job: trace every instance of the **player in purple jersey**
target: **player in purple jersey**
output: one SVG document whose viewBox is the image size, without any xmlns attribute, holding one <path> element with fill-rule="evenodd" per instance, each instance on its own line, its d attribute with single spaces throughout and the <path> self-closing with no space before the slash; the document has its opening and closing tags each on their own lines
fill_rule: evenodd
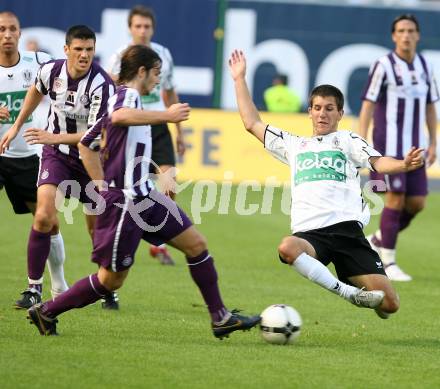
<svg viewBox="0 0 440 389">
<path fill-rule="evenodd" d="M 40 171 L 38 180 L 37 203 L 33 224 L 28 243 L 28 268 L 29 288 L 15 304 L 23 308 L 29 308 L 33 303 L 41 301 L 43 274 L 50 247 L 50 235 L 58 223 L 55 200 L 58 189 L 66 194 L 76 196 L 86 205 L 92 206 L 97 195 L 92 184 L 86 194 L 86 187 L 91 181 L 80 160 L 76 145 L 88 128 L 105 113 L 109 96 L 114 93 L 114 84 L 105 71 L 93 62 L 96 38 L 94 32 L 86 26 L 72 26 L 66 33 L 66 44 L 64 48 L 67 59 L 50 61 L 41 66 L 34 84 L 28 90 L 21 110 L 15 122 L 3 136 L 0 142 L 0 152 L 5 152 L 27 119 L 34 111 L 45 95 L 49 96 L 51 104 L 48 116 L 48 124 L 46 129 L 28 128 L 23 135 L 29 144 L 43 144 L 43 153 L 40 164 Z M 95 216 L 90 212 L 86 215 L 88 230 L 93 235 Z"/>
<path fill-rule="evenodd" d="M 406 154 L 411 147 L 427 148 L 425 167 L 429 166 L 436 160 L 436 134 L 437 120 L 435 102 L 440 98 L 432 69 L 421 54 L 416 51 L 420 37 L 418 20 L 412 15 L 407 14 L 398 16 L 393 22 L 391 29 L 395 47 L 394 51 L 379 59 L 372 67 L 363 97 L 364 101 L 361 109 L 359 130 L 361 136 L 367 137 L 369 125 L 374 114 L 373 139 L 375 148 L 383 154 L 399 158 Z M 395 281 L 409 281 L 413 278 L 404 272 L 396 263 L 396 245 L 399 232 L 407 228 L 412 220 L 425 206 L 427 189 L 426 167 L 411 172 L 383 176 L 372 172 L 371 179 L 385 179 L 386 186 L 385 205 L 381 216 L 380 229 L 374 234 L 368 237 L 371 244 L 379 253 L 385 266 L 388 277 Z M 427 143 L 424 132 L 426 124 L 430 136 Z"/>
<path fill-rule="evenodd" d="M 143 108 L 149 110 L 164 110 L 172 104 L 180 102 L 175 88 L 174 75 L 174 66 L 172 56 L 168 48 L 152 40 L 156 27 L 156 18 L 153 10 L 143 5 L 136 5 L 130 11 L 128 18 L 128 27 L 132 40 L 130 44 L 140 44 L 151 48 L 158 53 L 162 61 L 161 76 L 161 83 L 147 96 L 142 96 Z M 167 178 L 170 174 L 163 174 L 171 169 L 175 170 L 176 161 L 172 138 L 167 123 L 162 123 L 152 126 L 152 162 L 150 166 L 150 171 L 157 174 L 159 180 Z M 150 245 L 150 255 L 159 260 L 162 265 L 174 265 L 174 261 L 165 245 L 158 246 Z M 110 58 L 109 73 L 114 80 L 118 79 L 121 55 L 128 45 L 124 45 Z M 180 124 L 176 122 L 176 149 L 179 156 L 183 157 L 185 150 L 184 133 Z M 159 185 L 165 193 L 175 200 L 175 179 L 171 180 L 159 181 Z"/>
<path fill-rule="evenodd" d="M 41 64 L 49 60 L 49 56 L 41 52 L 18 51 L 18 45 L 21 33 L 19 20 L 15 14 L 6 11 L 0 13 L 0 137 L 13 125 L 15 119 L 19 112 L 28 88 L 31 86 Z M 12 143 L 8 151 L 0 156 L 0 189 L 4 186 L 16 214 L 35 213 L 37 196 L 37 188 L 36 184 L 38 176 L 39 158 L 35 147 L 27 144 L 21 133 Z M 48 264 L 51 280 L 51 291 L 53 298 L 68 288 L 64 276 L 64 265 L 65 256 L 63 238 L 56 224 L 51 232 Z M 35 125 L 37 119 L 34 115 L 29 117 L 21 129 L 22 132 Z M 35 292 L 27 289 L 23 294 L 28 295 Z"/>
<path fill-rule="evenodd" d="M 92 128 L 81 141 L 80 151 L 89 174 L 101 189 L 100 193 L 105 200 L 106 208 L 97 219 L 92 260 L 100 265 L 99 272 L 79 281 L 55 300 L 36 305 L 29 309 L 29 318 L 37 327 L 41 335 L 56 335 L 57 316 L 73 308 L 80 308 L 95 302 L 103 295 L 121 287 L 134 261 L 134 256 L 141 239 L 154 244 L 168 242 L 185 254 L 192 279 L 199 288 L 210 313 L 214 337 L 223 338 L 233 331 L 250 329 L 260 322 L 259 316 L 246 317 L 227 310 L 221 299 L 213 259 L 208 252 L 205 239 L 194 227 L 184 212 L 167 196 L 155 190 L 149 178 L 149 167 L 151 156 L 151 124 L 169 121 L 177 122 L 188 119 L 190 107 L 186 104 L 174 104 L 164 112 L 142 111 L 141 96 L 149 92 L 158 84 L 161 65 L 160 57 L 151 49 L 141 45 L 134 45 L 126 50 L 121 60 L 120 85 L 115 95 L 109 101 L 108 117 L 97 122 L 100 129 Z M 90 150 L 94 138 L 93 131 L 102 132 L 101 153 L 102 167 L 96 152 Z M 104 181 L 97 182 L 103 175 Z"/>
</svg>

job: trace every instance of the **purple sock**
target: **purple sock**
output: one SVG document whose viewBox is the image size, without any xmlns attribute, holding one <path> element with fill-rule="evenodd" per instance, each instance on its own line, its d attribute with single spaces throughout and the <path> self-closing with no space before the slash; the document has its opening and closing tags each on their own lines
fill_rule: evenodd
<svg viewBox="0 0 440 389">
<path fill-rule="evenodd" d="M 382 235 L 381 244 L 382 247 L 388 249 L 395 249 L 399 230 L 400 223 L 401 211 L 388 208 L 384 208 L 382 213 L 380 225 L 381 235 Z"/>
<path fill-rule="evenodd" d="M 399 231 L 401 231 L 408 227 L 411 221 L 415 216 L 415 214 L 412 214 L 408 212 L 405 210 L 403 210 L 400 216 Z"/>
<path fill-rule="evenodd" d="M 50 248 L 50 233 L 44 233 L 36 231 L 32 227 L 30 234 L 28 244 L 28 277 L 33 280 L 38 280 L 42 278 L 44 272 L 45 264 L 49 254 Z"/>
<path fill-rule="evenodd" d="M 209 254 L 207 250 L 206 250 L 196 257 L 191 258 L 187 257 L 187 261 L 192 278 L 198 287 L 207 306 L 213 322 L 220 322 L 228 312 L 223 303 L 220 294 L 217 281 L 218 279 L 216 270 L 214 266 L 213 259 Z"/>
<path fill-rule="evenodd" d="M 59 296 L 55 300 L 51 300 L 44 303 L 41 312 L 49 317 L 53 318 L 64 312 L 65 312 L 74 308 L 81 308 L 95 302 L 109 292 L 99 281 L 97 274 L 93 274 L 76 282 L 73 286 Z"/>
</svg>

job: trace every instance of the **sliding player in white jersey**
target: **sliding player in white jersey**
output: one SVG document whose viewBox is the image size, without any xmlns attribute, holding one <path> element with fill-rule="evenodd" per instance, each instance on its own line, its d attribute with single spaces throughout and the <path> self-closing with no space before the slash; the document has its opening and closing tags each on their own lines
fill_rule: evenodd
<svg viewBox="0 0 440 389">
<path fill-rule="evenodd" d="M 422 149 L 412 149 L 403 161 L 388 157 L 383 157 L 363 139 L 350 131 L 337 131 L 338 123 L 343 115 L 344 96 L 336 87 L 329 85 L 318 86 L 311 93 L 308 110 L 313 126 L 313 137 L 296 136 L 263 123 L 250 96 L 245 79 L 246 61 L 242 52 L 234 51 L 229 61 L 230 70 L 234 82 L 240 115 L 247 130 L 263 143 L 268 152 L 291 168 L 292 214 L 292 236 L 285 237 L 278 248 L 281 261 L 290 265 L 303 276 L 358 306 L 373 308 L 381 318 L 387 318 L 389 314 L 398 311 L 399 299 L 384 271 L 380 258 L 367 241 L 362 230 L 366 221 L 367 206 L 362 197 L 358 170 L 364 166 L 382 173 L 393 173 L 418 169 L 423 164 Z M 338 279 L 326 267 L 330 262 L 334 263 Z"/>
<path fill-rule="evenodd" d="M 8 131 L 16 119 L 22 107 L 27 90 L 33 83 L 41 65 L 51 59 L 49 55 L 41 52 L 18 51 L 18 44 L 21 33 L 19 21 L 15 14 L 8 12 L 0 12 L 0 138 Z M 39 164 L 39 159 L 36 147 L 28 144 L 23 137 L 24 131 L 35 126 L 37 117 L 33 115 L 26 118 L 17 137 L 0 157 L 0 189 L 4 187 L 16 214 L 35 213 L 37 197 L 37 183 Z M 68 288 L 65 280 L 63 265 L 65 258 L 63 239 L 56 223 L 50 233 L 50 249 L 48 257 L 48 266 L 51 277 L 51 291 L 54 298 Z M 24 291 L 24 296 L 35 292 L 30 285 L 30 290 Z M 25 308 L 18 305 L 14 305 L 18 308 Z M 32 295 L 28 296 L 32 300 Z"/>
<path fill-rule="evenodd" d="M 156 19 L 153 10 L 142 5 L 137 5 L 131 9 L 128 18 L 128 25 L 132 40 L 132 44 L 139 44 L 147 46 L 157 52 L 162 61 L 161 78 L 160 83 L 148 95 L 142 96 L 142 103 L 144 110 L 163 111 L 171 105 L 180 102 L 175 89 L 173 60 L 170 52 L 166 47 L 151 41 L 156 25 Z M 152 163 L 150 167 L 151 173 L 157 173 L 159 178 L 159 184 L 171 198 L 175 200 L 175 188 L 168 182 L 160 182 L 162 178 L 168 177 L 167 173 L 161 175 L 176 165 L 174 149 L 170 132 L 167 123 L 152 125 Z M 151 245 L 149 254 L 165 265 L 175 265 L 165 245 L 157 246 Z M 108 67 L 108 72 L 116 82 L 120 71 L 120 63 L 123 52 L 129 45 L 120 48 L 111 58 Z M 184 135 L 180 123 L 175 123 L 176 129 L 176 146 L 178 155 L 182 157 L 185 151 Z"/>
<path fill-rule="evenodd" d="M 413 15 L 405 14 L 397 17 L 392 24 L 392 38 L 395 43 L 395 50 L 377 61 L 372 67 L 363 97 L 359 128 L 360 135 L 366 138 L 370 122 L 374 114 L 373 139 L 374 147 L 384 155 L 402 158 L 412 146 L 427 148 L 426 167 L 407 173 L 394 174 L 385 176 L 372 172 L 371 178 L 377 180 L 385 180 L 386 185 L 385 204 L 381 217 L 380 228 L 377 232 L 368 238 L 373 246 L 379 253 L 385 266 L 386 273 L 392 281 L 409 281 L 413 278 L 403 271 L 396 263 L 396 245 L 399 232 L 408 227 L 413 218 L 424 208 L 428 191 L 426 168 L 436 160 L 437 117 L 434 103 L 439 100 L 439 94 L 432 68 L 427 62 L 424 57 L 416 52 L 417 44 L 420 38 L 418 21 Z M 425 134 L 425 124 L 429 133 L 428 143 Z"/>
<path fill-rule="evenodd" d="M 67 59 L 61 59 L 50 61 L 41 67 L 34 84 L 29 88 L 21 110 L 13 125 L 3 136 L 0 142 L 0 151 L 6 151 L 27 119 L 45 96 L 49 96 L 51 104 L 48 117 L 48 124 L 46 130 L 35 128 L 27 129 L 23 136 L 29 144 L 44 144 L 38 181 L 37 206 L 28 244 L 28 269 L 29 287 L 23 295 L 22 299 L 17 301 L 16 305 L 25 309 L 41 300 L 41 295 L 44 269 L 50 246 L 50 233 L 57 224 L 57 210 L 55 202 L 57 190 L 76 197 L 87 206 L 91 207 L 95 205 L 93 187 L 87 194 L 86 187 L 91 181 L 80 160 L 77 145 L 82 135 L 99 118 L 106 112 L 108 98 L 115 92 L 112 80 L 100 66 L 93 62 L 96 38 L 94 32 L 86 26 L 78 25 L 67 30 L 65 50 Z M 93 234 L 95 216 L 89 213 L 86 218 L 90 235 Z"/>
</svg>

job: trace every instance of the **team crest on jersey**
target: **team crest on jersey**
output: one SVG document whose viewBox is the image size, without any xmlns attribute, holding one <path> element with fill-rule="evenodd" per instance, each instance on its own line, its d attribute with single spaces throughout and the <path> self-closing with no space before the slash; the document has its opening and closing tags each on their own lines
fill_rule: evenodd
<svg viewBox="0 0 440 389">
<path fill-rule="evenodd" d="M 335 149 L 342 150 L 342 147 L 340 146 L 340 142 L 338 138 L 339 137 L 334 137 L 332 141 L 333 148 Z"/>
<path fill-rule="evenodd" d="M 402 72 L 400 67 L 396 62 L 393 66 L 396 77 L 396 81 L 399 83 L 403 82 L 402 81 Z"/>
<path fill-rule="evenodd" d="M 301 149 L 305 149 L 307 146 L 307 142 L 306 140 L 302 140 L 299 147 Z"/>
<path fill-rule="evenodd" d="M 48 178 L 49 176 L 49 172 L 46 168 L 42 173 L 41 175 L 41 179 L 44 180 Z"/>
<path fill-rule="evenodd" d="M 80 98 L 81 105 L 82 103 L 84 106 L 90 103 L 90 100 L 88 95 L 87 94 L 83 94 Z"/>
<path fill-rule="evenodd" d="M 58 77 L 57 77 L 54 79 L 53 90 L 55 93 L 59 93 L 63 91 L 65 86 L 65 84 L 64 80 Z"/>
<path fill-rule="evenodd" d="M 346 173 L 347 159 L 344 153 L 340 151 L 327 150 L 329 151 L 313 152 L 306 152 L 297 155 L 296 160 L 295 185 L 298 185 L 305 182 L 327 180 L 345 182 L 347 177 Z"/>
<path fill-rule="evenodd" d="M 32 71 L 30 69 L 26 69 L 22 71 L 22 73 L 23 77 L 26 82 L 26 83 L 30 83 L 32 79 Z"/>
</svg>

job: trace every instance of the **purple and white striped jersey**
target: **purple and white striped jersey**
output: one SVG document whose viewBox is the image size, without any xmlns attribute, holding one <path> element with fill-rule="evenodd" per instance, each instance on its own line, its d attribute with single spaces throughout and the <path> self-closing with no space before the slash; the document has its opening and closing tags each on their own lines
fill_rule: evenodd
<svg viewBox="0 0 440 389">
<path fill-rule="evenodd" d="M 104 172 L 104 181 L 111 187 L 122 189 L 133 197 L 144 197 L 155 187 L 149 176 L 149 169 L 151 157 L 151 126 L 147 125 L 135 126 L 116 126 L 111 123 L 112 113 L 122 108 L 131 108 L 142 109 L 141 97 L 136 89 L 121 86 L 117 88 L 116 93 L 108 100 L 108 114 L 102 117 L 93 127 L 88 130 L 81 140 L 82 144 L 95 151 L 100 148 Z M 99 146 L 97 141 L 100 137 Z"/>
<path fill-rule="evenodd" d="M 394 51 L 382 57 L 372 66 L 362 99 L 376 103 L 374 114 L 373 142 L 375 148 L 384 155 L 403 158 L 412 146 L 425 148 L 427 144 L 425 132 L 426 116 L 426 105 L 439 100 L 439 93 L 432 69 L 420 54 L 416 54 L 412 63 L 408 63 L 399 57 Z"/>
<path fill-rule="evenodd" d="M 69 134 L 87 131 L 106 111 L 109 97 L 114 94 L 114 85 L 112 80 L 99 65 L 93 62 L 89 71 L 85 76 L 75 80 L 70 77 L 67 70 L 67 62 L 64 58 L 45 63 L 40 69 L 35 80 L 36 87 L 41 94 L 49 96 L 51 105 L 49 110 L 47 131 L 56 134 Z M 53 146 L 63 153 L 78 158 L 79 154 L 76 146 L 63 144 Z"/>
</svg>

